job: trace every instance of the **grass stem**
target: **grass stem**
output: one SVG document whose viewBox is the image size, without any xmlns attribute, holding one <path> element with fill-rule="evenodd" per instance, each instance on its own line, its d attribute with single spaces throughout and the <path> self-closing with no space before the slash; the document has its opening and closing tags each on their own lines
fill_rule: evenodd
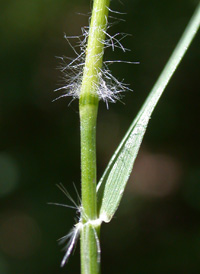
<svg viewBox="0 0 200 274">
<path fill-rule="evenodd" d="M 102 64 L 104 49 L 105 34 L 107 25 L 107 18 L 108 14 L 109 0 L 94 0 L 93 8 L 89 32 L 88 42 L 86 50 L 86 56 L 79 102 L 80 125 L 81 137 L 81 178 L 82 200 L 82 219 L 83 227 L 81 233 L 81 270 L 82 274 L 96 274 L 100 273 L 99 256 L 100 256 L 98 240 L 100 227 L 99 224 L 94 226 L 90 221 L 98 219 L 97 212 L 96 177 L 96 125 L 99 99 L 98 97 L 97 90 Z"/>
</svg>

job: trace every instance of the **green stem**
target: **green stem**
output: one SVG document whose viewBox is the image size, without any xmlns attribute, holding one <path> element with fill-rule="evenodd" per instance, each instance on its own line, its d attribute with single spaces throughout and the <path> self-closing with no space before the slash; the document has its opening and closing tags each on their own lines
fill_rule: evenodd
<svg viewBox="0 0 200 274">
<path fill-rule="evenodd" d="M 94 0 L 92 15 L 89 32 L 88 42 L 86 52 L 86 56 L 79 102 L 80 123 L 81 137 L 81 175 L 82 197 L 82 219 L 83 227 L 81 233 L 81 268 L 82 274 L 96 274 L 100 273 L 99 258 L 99 251 L 97 235 L 99 236 L 100 224 L 91 221 L 98 219 L 97 212 L 96 180 L 96 124 L 98 108 L 98 102 L 99 100 L 97 92 L 97 88 L 99 81 L 99 75 L 102 65 L 104 47 L 105 33 L 107 25 L 108 8 L 110 0 Z"/>
</svg>

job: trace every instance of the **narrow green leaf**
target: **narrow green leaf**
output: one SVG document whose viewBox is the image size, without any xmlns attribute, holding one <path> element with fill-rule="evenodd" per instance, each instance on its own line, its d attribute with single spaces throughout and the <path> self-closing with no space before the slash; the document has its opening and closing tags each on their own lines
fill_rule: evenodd
<svg viewBox="0 0 200 274">
<path fill-rule="evenodd" d="M 197 32 L 200 25 L 200 3 L 196 9 L 194 14 L 191 19 L 169 60 L 149 95 L 146 100 L 137 116 L 131 125 L 128 131 L 117 149 L 111 159 L 97 187 L 98 208 L 99 216 L 103 221 L 108 222 L 111 220 L 118 207 L 124 191 L 127 182 L 130 175 L 144 135 L 151 115 L 163 92 L 169 81 L 183 57 L 195 35 Z"/>
</svg>

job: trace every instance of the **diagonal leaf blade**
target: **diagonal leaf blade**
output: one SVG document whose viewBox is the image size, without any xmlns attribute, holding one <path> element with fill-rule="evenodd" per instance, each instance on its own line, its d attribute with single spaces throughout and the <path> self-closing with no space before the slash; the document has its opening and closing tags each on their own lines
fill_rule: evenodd
<svg viewBox="0 0 200 274">
<path fill-rule="evenodd" d="M 138 114 L 115 152 L 97 186 L 97 192 L 99 216 L 104 222 L 108 222 L 111 220 L 117 209 L 121 200 L 125 187 L 130 175 L 144 135 L 150 118 L 152 113 L 169 81 L 182 59 L 199 28 L 200 24 L 200 3 L 196 9 L 180 40 L 166 65 Z"/>
</svg>

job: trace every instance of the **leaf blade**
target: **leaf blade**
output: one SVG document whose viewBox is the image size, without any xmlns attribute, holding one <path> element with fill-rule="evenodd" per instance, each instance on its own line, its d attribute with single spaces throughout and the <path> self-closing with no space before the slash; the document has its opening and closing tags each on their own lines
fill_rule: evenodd
<svg viewBox="0 0 200 274">
<path fill-rule="evenodd" d="M 117 209 L 121 200 L 126 184 L 130 175 L 143 138 L 150 118 L 152 113 L 169 81 L 177 68 L 198 30 L 200 25 L 200 5 L 199 3 L 180 40 L 166 65 L 146 100 L 137 116 L 134 120 L 121 142 L 111 159 L 106 169 L 97 186 L 97 192 L 99 216 L 103 221 L 108 222 L 111 220 Z"/>
</svg>

